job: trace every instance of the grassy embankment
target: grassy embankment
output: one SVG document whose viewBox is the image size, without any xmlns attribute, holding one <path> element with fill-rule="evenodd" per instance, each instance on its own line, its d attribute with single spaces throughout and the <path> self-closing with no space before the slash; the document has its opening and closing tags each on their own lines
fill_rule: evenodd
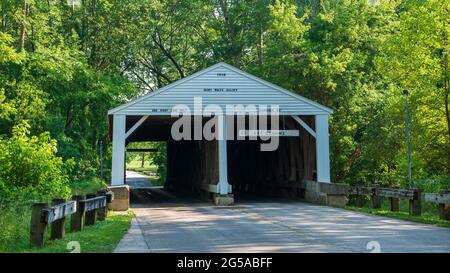
<svg viewBox="0 0 450 273">
<path fill-rule="evenodd" d="M 69 233 L 70 217 L 66 217 L 66 235 L 64 239 L 51 241 L 49 240 L 50 228 L 47 228 L 47 239 L 44 247 L 40 248 L 34 247 L 30 249 L 29 238 L 31 214 L 31 207 L 32 201 L 18 201 L 13 202 L 0 202 L 0 252 L 59 252 L 66 253 L 72 250 L 68 245 L 69 242 L 74 241 L 79 243 L 81 252 L 112 252 L 129 227 L 133 216 L 131 212 L 125 214 L 111 213 L 105 221 L 99 221 L 93 226 L 86 226 L 82 232 Z M 95 192 L 105 186 L 101 182 L 95 180 L 91 181 L 84 181 L 71 185 L 73 194 L 83 194 Z"/>
<path fill-rule="evenodd" d="M 400 211 L 396 212 L 390 211 L 389 206 L 389 200 L 383 197 L 381 206 L 382 205 L 380 209 L 375 209 L 371 208 L 371 204 L 369 199 L 366 200 L 364 207 L 360 208 L 357 207 L 351 202 L 346 208 L 350 210 L 363 212 L 371 214 L 383 216 L 404 220 L 421 223 L 434 225 L 442 227 L 450 227 L 450 221 L 447 221 L 439 219 L 439 212 L 437 206 L 437 204 L 429 203 L 422 201 L 422 212 L 421 216 L 415 216 L 409 215 L 409 205 L 408 200 L 404 199 L 400 199 Z"/>
</svg>

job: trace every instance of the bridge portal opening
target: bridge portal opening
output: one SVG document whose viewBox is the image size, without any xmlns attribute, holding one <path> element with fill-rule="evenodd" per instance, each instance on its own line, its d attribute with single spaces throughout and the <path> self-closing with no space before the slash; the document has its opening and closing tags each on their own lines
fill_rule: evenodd
<svg viewBox="0 0 450 273">
<path fill-rule="evenodd" d="M 298 131 L 298 136 L 279 136 L 278 148 L 272 151 L 261 151 L 261 145 L 268 142 L 257 138 L 251 141 L 249 136 L 244 139 L 237 139 L 239 132 L 237 117 L 228 117 L 227 125 L 233 124 L 232 133 L 228 135 L 227 146 L 227 174 L 229 187 L 228 191 L 236 198 L 252 196 L 265 197 L 303 198 L 303 180 L 316 180 L 316 169 L 315 138 L 309 133 L 291 117 L 279 117 L 279 129 Z M 126 140 L 126 153 L 160 152 L 165 154 L 165 159 L 162 163 L 165 170 L 165 175 L 162 179 L 163 183 L 155 183 L 159 186 L 163 185 L 164 189 L 169 191 L 192 194 L 205 198 L 210 198 L 212 193 L 217 193 L 220 178 L 219 163 L 219 140 L 174 140 L 171 134 L 171 128 L 177 118 L 158 116 L 160 117 L 148 117 Z M 126 132 L 141 120 L 143 116 L 126 116 Z M 143 145 L 135 145 L 135 143 L 145 144 L 150 142 L 159 142 L 165 145 L 158 145 L 165 148 L 159 150 Z M 315 128 L 314 117 L 310 116 L 300 116 L 310 127 Z M 251 117 L 247 116 L 245 120 L 245 125 L 248 129 Z M 202 117 L 203 125 L 214 117 Z M 125 171 L 124 181 L 130 180 Z M 128 170 L 138 170 L 140 169 L 128 166 Z"/>
</svg>

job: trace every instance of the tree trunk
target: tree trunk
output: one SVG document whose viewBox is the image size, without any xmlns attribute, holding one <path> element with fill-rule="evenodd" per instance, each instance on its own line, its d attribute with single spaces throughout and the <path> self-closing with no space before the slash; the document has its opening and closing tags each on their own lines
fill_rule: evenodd
<svg viewBox="0 0 450 273">
<path fill-rule="evenodd" d="M 25 40 L 27 29 L 27 18 L 29 14 L 30 6 L 25 0 L 24 4 L 23 15 L 23 19 L 21 25 L 19 41 L 19 47 L 20 51 L 24 50 L 25 44 Z"/>
<path fill-rule="evenodd" d="M 228 37 L 228 39 L 233 47 L 238 47 L 237 42 L 237 35 L 233 27 L 233 23 L 230 19 L 229 13 L 228 10 L 228 4 L 226 0 L 219 0 L 220 9 L 221 9 L 224 19 L 224 28 Z M 235 67 L 240 68 L 241 56 L 241 52 L 239 51 L 234 54 L 234 56 L 231 56 L 233 64 Z"/>
<path fill-rule="evenodd" d="M 447 125 L 447 132 L 448 142 L 450 145 L 450 120 L 449 99 L 449 95 L 450 91 L 449 89 L 450 87 L 448 65 L 448 51 L 450 50 L 448 47 L 448 35 L 446 31 L 444 29 L 443 36 L 443 58 L 442 63 L 441 61 L 443 72 L 442 70 L 443 78 L 443 86 L 445 97 L 445 109 Z"/>
<path fill-rule="evenodd" d="M 447 92 L 445 101 L 446 113 L 447 125 L 448 135 L 448 139 L 450 145 L 450 118 L 449 101 L 449 94 L 447 90 Z"/>
</svg>

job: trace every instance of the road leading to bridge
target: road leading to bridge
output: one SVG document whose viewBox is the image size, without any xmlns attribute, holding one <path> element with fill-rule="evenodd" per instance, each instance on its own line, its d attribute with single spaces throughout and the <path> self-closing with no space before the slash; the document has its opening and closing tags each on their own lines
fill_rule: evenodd
<svg viewBox="0 0 450 273">
<path fill-rule="evenodd" d="M 135 205 L 136 218 L 131 233 L 124 238 L 115 251 L 120 252 L 283 252 L 369 252 L 367 245 L 379 245 L 381 252 L 450 252 L 450 229 L 431 226 L 334 208 L 296 202 L 241 202 L 231 207 L 217 207 L 201 202 L 185 202 L 182 198 L 172 201 L 162 199 Z M 141 247 L 137 248 L 138 243 Z"/>
</svg>

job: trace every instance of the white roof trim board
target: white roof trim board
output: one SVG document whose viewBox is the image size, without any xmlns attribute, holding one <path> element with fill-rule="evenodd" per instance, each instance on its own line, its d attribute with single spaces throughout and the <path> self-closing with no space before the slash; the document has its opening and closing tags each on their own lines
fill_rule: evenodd
<svg viewBox="0 0 450 273">
<path fill-rule="evenodd" d="M 201 97 L 203 101 L 203 107 L 210 104 L 215 104 L 221 106 L 225 111 L 225 105 L 253 105 L 257 106 L 262 104 L 267 105 L 275 104 L 280 106 L 280 115 L 306 115 L 329 114 L 334 113 L 331 109 L 313 101 L 245 72 L 225 63 L 221 62 L 168 85 L 155 91 L 108 111 L 109 115 L 115 114 L 136 115 L 171 115 L 171 107 L 181 104 L 187 105 L 193 114 L 193 109 L 194 97 Z"/>
</svg>

